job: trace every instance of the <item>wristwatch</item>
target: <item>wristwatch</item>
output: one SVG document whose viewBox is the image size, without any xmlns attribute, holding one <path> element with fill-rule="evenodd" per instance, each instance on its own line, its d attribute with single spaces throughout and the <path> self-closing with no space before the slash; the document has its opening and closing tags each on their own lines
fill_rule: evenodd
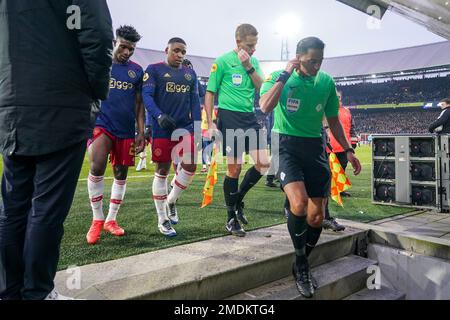
<svg viewBox="0 0 450 320">
<path fill-rule="evenodd" d="M 249 68 L 251 69 L 246 70 L 246 73 L 250 75 L 255 72 L 255 68 L 253 67 Z"/>
<path fill-rule="evenodd" d="M 345 153 L 347 154 L 347 152 L 351 152 L 351 153 L 355 154 L 355 150 L 354 149 L 350 147 L 350 148 L 345 149 Z"/>
</svg>

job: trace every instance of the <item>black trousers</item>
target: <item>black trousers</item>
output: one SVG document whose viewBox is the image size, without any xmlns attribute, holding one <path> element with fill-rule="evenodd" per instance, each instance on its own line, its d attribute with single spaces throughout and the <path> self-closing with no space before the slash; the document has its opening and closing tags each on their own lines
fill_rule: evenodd
<svg viewBox="0 0 450 320">
<path fill-rule="evenodd" d="M 54 153 L 38 156 L 3 156 L 4 169 L 1 188 L 2 200 L 0 204 L 0 299 L 43 299 L 54 289 L 54 282 L 60 251 L 60 244 L 64 233 L 63 224 L 71 206 L 86 149 L 86 142 L 84 141 Z"/>
</svg>

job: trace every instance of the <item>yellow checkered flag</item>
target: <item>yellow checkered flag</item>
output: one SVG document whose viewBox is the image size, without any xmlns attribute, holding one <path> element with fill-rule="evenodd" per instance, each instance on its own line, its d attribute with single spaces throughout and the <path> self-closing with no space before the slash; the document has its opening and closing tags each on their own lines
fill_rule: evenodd
<svg viewBox="0 0 450 320">
<path fill-rule="evenodd" d="M 332 175 L 331 180 L 331 198 L 335 201 L 341 206 L 343 207 L 343 201 L 340 193 L 349 189 L 352 185 L 350 181 L 345 174 L 345 172 L 335 154 L 335 153 L 331 152 L 329 156 L 329 163 Z"/>
<path fill-rule="evenodd" d="M 211 163 L 208 170 L 206 179 L 205 184 L 203 190 L 203 201 L 201 205 L 201 209 L 212 203 L 214 190 L 214 187 L 217 182 L 217 172 L 216 153 L 216 149 L 215 145 L 212 151 L 211 162 Z"/>
</svg>

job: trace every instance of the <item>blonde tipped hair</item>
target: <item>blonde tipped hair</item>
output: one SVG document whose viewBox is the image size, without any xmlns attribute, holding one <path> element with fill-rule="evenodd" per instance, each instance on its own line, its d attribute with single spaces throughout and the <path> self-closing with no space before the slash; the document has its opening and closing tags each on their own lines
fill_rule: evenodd
<svg viewBox="0 0 450 320">
<path fill-rule="evenodd" d="M 258 32 L 254 26 L 250 24 L 242 24 L 238 26 L 235 33 L 235 38 L 241 40 L 248 36 L 257 36 L 258 34 Z"/>
</svg>

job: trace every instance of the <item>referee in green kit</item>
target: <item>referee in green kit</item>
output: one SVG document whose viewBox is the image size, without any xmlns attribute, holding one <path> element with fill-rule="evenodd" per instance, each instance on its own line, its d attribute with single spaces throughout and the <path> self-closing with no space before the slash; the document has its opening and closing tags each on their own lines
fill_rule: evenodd
<svg viewBox="0 0 450 320">
<path fill-rule="evenodd" d="M 339 104 L 334 81 L 331 76 L 320 70 L 323 58 L 325 44 L 319 39 L 315 37 L 309 37 L 300 41 L 297 46 L 296 58 L 290 61 L 284 71 L 273 72 L 262 85 L 260 103 L 261 109 L 265 114 L 274 110 L 275 120 L 273 131 L 279 133 L 279 179 L 290 204 L 288 220 L 288 229 L 295 248 L 296 258 L 292 270 L 298 290 L 303 296 L 308 298 L 312 297 L 317 284 L 310 271 L 308 257 L 319 239 L 322 229 L 322 222 L 324 214 L 324 205 L 330 190 L 330 170 L 321 133 L 323 115 L 327 118 L 330 130 L 344 149 L 356 175 L 360 173 L 361 167 L 359 160 L 355 156 L 351 144 L 346 138 L 338 117 Z"/>
<path fill-rule="evenodd" d="M 237 27 L 235 34 L 236 45 L 235 49 L 217 58 L 212 67 L 205 97 L 205 106 L 210 134 L 217 134 L 217 129 L 221 131 L 223 150 L 223 154 L 227 159 L 227 171 L 224 181 L 224 194 L 228 215 L 226 230 L 231 234 L 238 236 L 245 236 L 245 232 L 240 223 L 249 224 L 243 210 L 244 206 L 243 199 L 247 192 L 259 181 L 261 177 L 270 168 L 270 162 L 267 153 L 267 146 L 265 134 L 258 123 L 254 110 L 254 102 L 255 90 L 260 90 L 263 79 L 258 60 L 252 56 L 255 50 L 258 39 L 258 33 L 255 27 L 249 24 L 243 24 Z M 239 187 L 238 183 L 242 167 L 242 155 L 244 151 L 250 154 L 255 164 L 246 173 Z M 214 104 L 215 94 L 219 94 L 218 104 L 217 127 L 213 122 L 211 117 Z"/>
</svg>

